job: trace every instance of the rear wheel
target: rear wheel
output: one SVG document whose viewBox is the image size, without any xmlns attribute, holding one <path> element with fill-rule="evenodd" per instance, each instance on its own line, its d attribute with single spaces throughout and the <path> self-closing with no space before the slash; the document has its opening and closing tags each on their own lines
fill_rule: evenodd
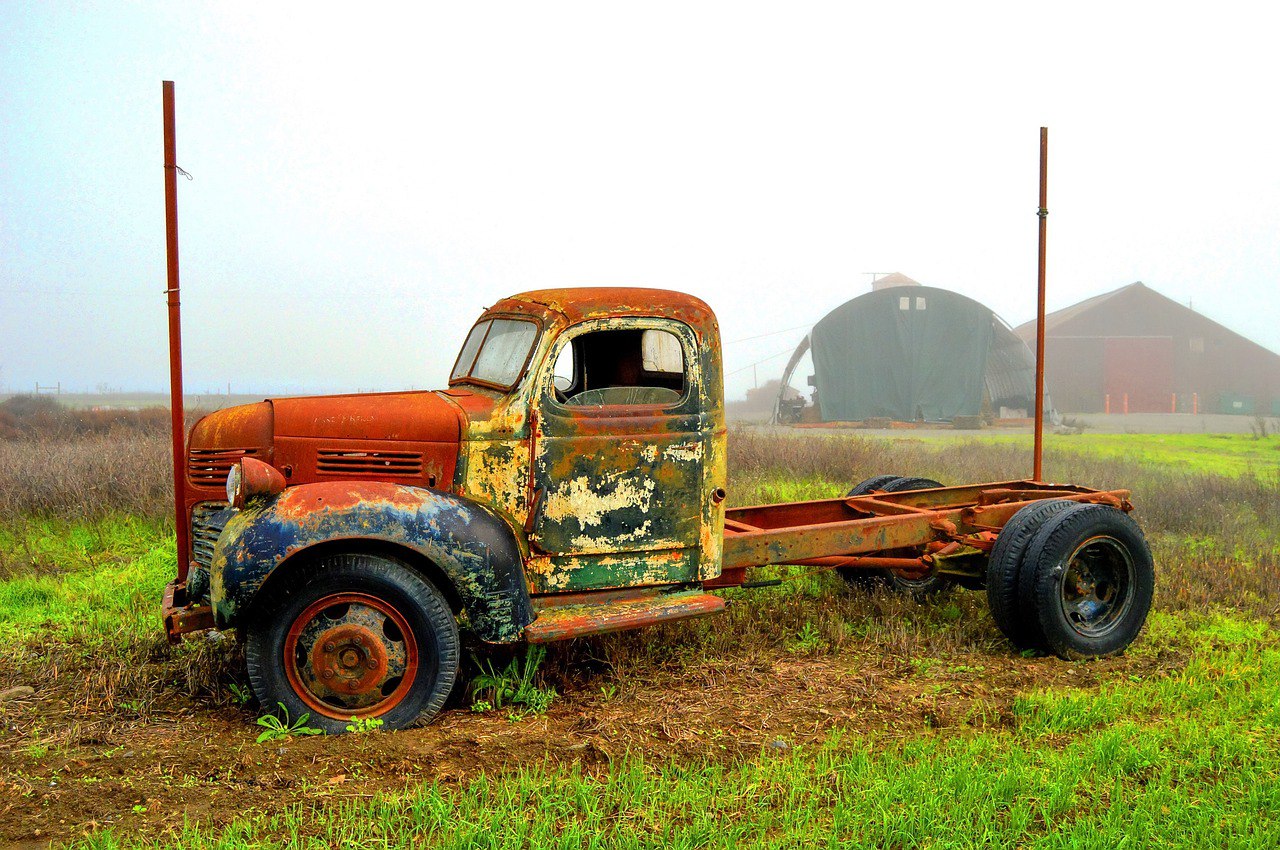
<svg viewBox="0 0 1280 850">
<path fill-rule="evenodd" d="M 1032 540 L 1049 518 L 1065 510 L 1075 507 L 1080 503 L 1058 499 L 1049 499 L 1035 502 L 1019 510 L 1001 529 L 988 559 L 986 589 L 990 613 L 1000 630 L 1018 648 L 1044 648 L 1044 639 L 1033 605 L 1026 604 L 1020 596 L 1020 584 L 1027 552 Z"/>
<path fill-rule="evenodd" d="M 919 600 L 948 587 L 948 578 L 936 574 L 918 578 L 911 578 L 889 569 L 838 568 L 838 572 L 850 585 L 864 589 L 870 589 L 879 586 L 886 586 L 900 593 L 908 594 Z M 875 491 L 892 492 L 902 492 L 943 487 L 941 483 L 928 478 L 881 475 L 867 479 L 853 487 L 845 496 L 859 496 L 868 495 Z M 886 554 L 911 557 L 916 554 L 911 551 L 896 551 Z"/>
<path fill-rule="evenodd" d="M 846 496 L 857 496 L 868 495 L 877 490 L 884 490 L 886 485 L 892 482 L 900 480 L 901 476 L 889 475 L 879 475 L 867 479 L 859 483 L 849 490 Z"/>
<path fill-rule="evenodd" d="M 1146 620 L 1154 595 L 1154 568 L 1150 550 L 1138 525 L 1124 512 L 1101 505 L 1083 505 L 1079 509 L 1059 514 L 1048 521 L 1034 539 L 1028 556 L 1033 560 L 1035 610 L 1048 647 L 1062 659 L 1076 659 L 1111 655 L 1123 651 L 1137 636 Z"/>
<path fill-rule="evenodd" d="M 406 565 L 389 558 L 361 553 L 324 557 L 303 581 L 264 601 L 247 628 L 246 655 L 250 680 L 260 702 L 269 712 L 283 704 L 291 721 L 310 714 L 306 724 L 334 734 L 343 731 L 352 717 L 381 719 L 388 730 L 402 728 L 432 717 L 443 707 L 456 679 L 459 654 L 458 626 L 441 592 Z"/>
</svg>

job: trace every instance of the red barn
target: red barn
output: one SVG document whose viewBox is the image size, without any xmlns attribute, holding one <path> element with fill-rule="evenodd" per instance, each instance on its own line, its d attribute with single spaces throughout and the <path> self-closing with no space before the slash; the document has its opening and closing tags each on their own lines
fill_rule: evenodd
<svg viewBox="0 0 1280 850">
<path fill-rule="evenodd" d="M 1056 408 L 1067 413 L 1125 412 L 1144 413 L 1174 412 L 1229 413 L 1252 415 L 1280 415 L 1280 356 L 1138 282 L 1049 314 L 1046 318 L 1046 385 Z M 1036 328 L 1034 320 L 1018 327 L 1015 331 L 1034 348 Z"/>
</svg>

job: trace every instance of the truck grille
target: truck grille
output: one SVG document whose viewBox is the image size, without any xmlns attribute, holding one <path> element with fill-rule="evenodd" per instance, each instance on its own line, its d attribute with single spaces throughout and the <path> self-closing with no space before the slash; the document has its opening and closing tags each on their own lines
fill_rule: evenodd
<svg viewBox="0 0 1280 850">
<path fill-rule="evenodd" d="M 232 514 L 226 502 L 214 501 L 197 503 L 192 510 L 191 532 L 193 561 L 207 571 L 211 568 L 214 547 L 218 538 Z"/>
<path fill-rule="evenodd" d="M 224 486 L 231 467 L 241 458 L 258 454 L 258 448 L 227 448 L 225 449 L 190 449 L 188 457 L 188 474 L 191 481 L 196 485 L 203 488 L 219 488 Z"/>
<path fill-rule="evenodd" d="M 317 471 L 321 474 L 343 476 L 371 476 L 421 477 L 423 468 L 423 458 L 420 453 L 402 452 L 336 450 L 319 449 L 317 456 Z"/>
</svg>

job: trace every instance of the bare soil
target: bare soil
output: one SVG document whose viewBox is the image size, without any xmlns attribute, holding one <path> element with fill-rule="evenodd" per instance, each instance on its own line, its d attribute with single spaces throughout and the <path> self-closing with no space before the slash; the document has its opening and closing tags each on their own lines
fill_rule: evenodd
<svg viewBox="0 0 1280 850">
<path fill-rule="evenodd" d="M 813 656 L 781 649 L 755 649 L 700 664 L 617 666 L 607 675 L 581 672 L 589 663 L 590 643 L 578 642 L 560 647 L 551 667 L 580 670 L 558 683 L 561 694 L 547 714 L 510 720 L 504 711 L 474 713 L 460 700 L 428 727 L 395 733 L 299 738 L 257 745 L 256 709 L 218 704 L 213 698 L 172 700 L 140 717 L 121 710 L 95 714 L 63 674 L 50 686 L 0 675 L 0 691 L 25 684 L 36 689 L 33 695 L 0 703 L 0 846 L 43 847 L 111 826 L 121 835 L 160 837 L 190 821 L 216 827 L 249 812 L 275 812 L 292 805 L 315 806 L 426 782 L 458 783 L 519 768 L 575 764 L 585 771 L 606 771 L 611 761 L 638 753 L 649 763 L 752 760 L 825 740 L 833 729 L 847 726 L 882 743 L 920 734 L 955 735 L 1016 724 L 1013 705 L 1019 695 L 1043 687 L 1095 688 L 1111 679 L 1165 675 L 1186 661 L 1178 649 L 1084 663 L 1021 657 L 1008 647 L 966 648 L 911 660 L 874 645 Z"/>
</svg>

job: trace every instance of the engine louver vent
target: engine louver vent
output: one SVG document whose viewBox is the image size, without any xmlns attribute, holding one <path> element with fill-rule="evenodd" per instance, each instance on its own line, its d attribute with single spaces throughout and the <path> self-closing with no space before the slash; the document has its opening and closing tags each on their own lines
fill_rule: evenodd
<svg viewBox="0 0 1280 850">
<path fill-rule="evenodd" d="M 257 448 L 230 448 L 226 449 L 193 449 L 188 452 L 188 473 L 191 481 L 199 487 L 224 487 L 230 469 L 237 461 L 246 456 L 255 456 L 258 452 Z"/>
<path fill-rule="evenodd" d="M 214 547 L 230 515 L 223 513 L 228 506 L 225 502 L 215 501 L 197 503 L 193 508 L 191 527 L 193 561 L 206 570 L 211 568 Z"/>
<path fill-rule="evenodd" d="M 407 452 L 332 450 L 320 449 L 317 458 L 317 470 L 320 474 L 344 476 L 373 476 L 421 477 L 423 468 L 423 459 L 421 453 Z"/>
</svg>

